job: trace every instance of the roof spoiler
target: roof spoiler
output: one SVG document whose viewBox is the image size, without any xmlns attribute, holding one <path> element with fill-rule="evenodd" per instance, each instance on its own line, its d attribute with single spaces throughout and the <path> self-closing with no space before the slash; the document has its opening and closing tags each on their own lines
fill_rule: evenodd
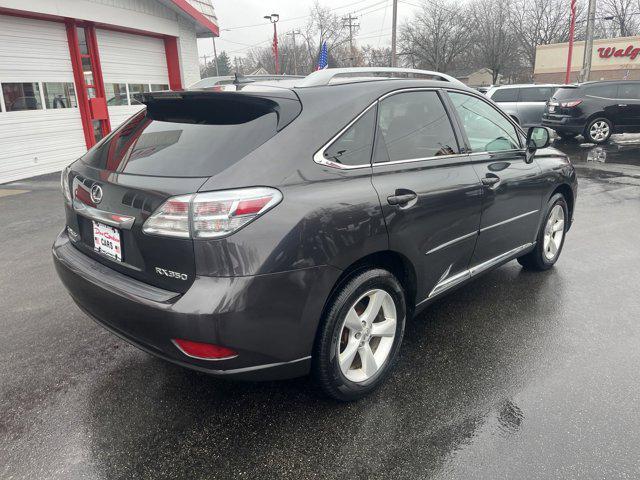
<svg viewBox="0 0 640 480">
<path fill-rule="evenodd" d="M 364 77 L 373 77 L 368 79 L 375 80 L 397 78 L 412 78 L 431 77 L 436 80 L 449 82 L 458 86 L 466 86 L 459 80 L 449 75 L 439 72 L 404 68 L 386 67 L 354 67 L 350 68 L 329 68 L 316 71 L 310 74 L 295 86 L 298 87 L 304 87 L 323 86 L 331 84 L 333 80 L 341 77 L 347 81 L 351 77 L 356 77 L 353 81 L 362 81 Z"/>
</svg>

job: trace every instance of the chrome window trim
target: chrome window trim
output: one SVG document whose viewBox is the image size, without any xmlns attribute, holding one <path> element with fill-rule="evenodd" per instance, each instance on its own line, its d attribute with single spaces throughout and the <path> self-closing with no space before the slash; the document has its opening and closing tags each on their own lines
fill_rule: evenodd
<svg viewBox="0 0 640 480">
<path fill-rule="evenodd" d="M 423 161 L 431 161 L 441 159 L 445 159 L 459 157 L 468 157 L 469 155 L 465 153 L 454 154 L 437 156 L 426 157 L 392 161 L 384 162 L 373 163 L 372 165 L 374 168 L 383 166 L 400 164 L 420 162 Z"/>
<path fill-rule="evenodd" d="M 510 218 L 500 222 L 482 228 L 478 231 L 481 233 L 488 230 L 492 229 L 496 227 L 504 225 L 511 222 L 525 217 L 536 213 L 540 210 L 536 209 Z"/>
<path fill-rule="evenodd" d="M 400 164 L 445 158 L 460 157 L 468 156 L 466 153 L 458 153 L 449 155 L 415 158 L 376 163 L 372 162 L 367 164 L 351 165 L 346 165 L 328 160 L 324 157 L 324 152 L 343 134 L 357 121 L 372 108 L 381 101 L 389 97 L 397 94 L 415 91 L 438 91 L 443 89 L 439 87 L 406 87 L 388 92 L 378 98 L 350 122 L 324 145 L 312 156 L 315 163 L 333 168 L 345 170 L 350 170 L 362 168 L 369 168 L 377 166 Z M 443 102 L 443 107 L 447 112 L 447 107 Z M 455 136 L 455 130 L 452 124 L 452 130 Z"/>
<path fill-rule="evenodd" d="M 454 239 L 437 246 L 431 249 L 424 254 L 428 255 L 448 247 L 466 239 L 470 238 L 474 236 L 478 235 L 478 231 L 474 231 L 465 235 L 455 238 Z"/>
</svg>

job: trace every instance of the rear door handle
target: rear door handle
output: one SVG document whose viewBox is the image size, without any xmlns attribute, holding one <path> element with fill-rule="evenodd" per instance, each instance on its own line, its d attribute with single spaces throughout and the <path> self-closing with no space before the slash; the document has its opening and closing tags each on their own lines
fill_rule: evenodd
<svg viewBox="0 0 640 480">
<path fill-rule="evenodd" d="M 389 205 L 396 205 L 403 206 L 416 199 L 417 199 L 417 195 L 415 192 L 400 194 L 386 197 Z"/>
<path fill-rule="evenodd" d="M 629 105 L 625 104 L 618 104 L 619 107 L 626 107 Z"/>
<path fill-rule="evenodd" d="M 502 180 L 497 176 L 489 176 L 482 178 L 481 181 L 485 186 L 493 186 L 499 183 Z"/>
</svg>

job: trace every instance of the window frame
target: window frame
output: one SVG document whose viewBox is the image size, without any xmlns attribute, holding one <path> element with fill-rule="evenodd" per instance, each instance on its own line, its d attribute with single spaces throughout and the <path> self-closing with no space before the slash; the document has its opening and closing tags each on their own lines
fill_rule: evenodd
<svg viewBox="0 0 640 480">
<path fill-rule="evenodd" d="M 464 140 L 465 148 L 465 155 L 473 155 L 506 154 L 516 152 L 523 152 L 525 149 L 525 145 L 526 134 L 520 125 L 519 125 L 509 116 L 503 112 L 494 104 L 481 96 L 469 91 L 449 87 L 444 89 L 447 94 L 447 100 L 449 108 L 452 112 L 456 120 L 459 129 Z M 510 123 L 514 128 L 516 132 L 520 146 L 520 148 L 515 149 L 503 150 L 492 152 L 486 151 L 473 152 L 466 132 L 453 102 L 448 94 L 449 92 L 467 95 L 484 102 Z"/>
<path fill-rule="evenodd" d="M 318 150 L 313 156 L 314 163 L 342 170 L 348 170 L 417 162 L 452 158 L 469 155 L 464 150 L 468 148 L 466 137 L 461 129 L 455 113 L 452 109 L 452 106 L 442 87 L 407 87 L 391 91 L 384 94 L 379 97 L 369 105 Z M 375 152 L 378 139 L 377 129 L 378 111 L 376 111 L 376 128 L 374 132 L 374 141 L 369 163 L 358 165 L 345 165 L 326 159 L 324 152 L 334 143 L 356 122 L 372 108 L 378 109 L 379 103 L 383 100 L 393 95 L 416 91 L 434 91 L 440 100 L 449 120 L 456 142 L 458 152 L 454 154 L 425 157 L 373 163 L 373 156 Z"/>
</svg>

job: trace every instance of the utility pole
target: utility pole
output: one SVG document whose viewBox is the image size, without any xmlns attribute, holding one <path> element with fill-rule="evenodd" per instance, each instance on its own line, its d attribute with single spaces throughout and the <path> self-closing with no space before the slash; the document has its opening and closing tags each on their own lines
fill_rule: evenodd
<svg viewBox="0 0 640 480">
<path fill-rule="evenodd" d="M 298 35 L 302 33 L 298 30 L 295 30 L 295 29 L 290 32 L 286 34 L 292 36 L 293 46 L 293 51 L 294 71 L 294 75 L 298 74 L 297 60 L 296 43 L 296 35 Z"/>
<path fill-rule="evenodd" d="M 571 69 L 574 38 L 576 18 L 576 0 L 571 0 L 570 11 L 570 20 L 569 43 L 565 80 L 565 84 L 570 83 L 570 75 Z"/>
<path fill-rule="evenodd" d="M 218 64 L 218 60 L 215 42 L 215 36 L 212 36 L 213 47 L 214 55 L 214 60 L 215 66 L 216 76 L 219 76 Z"/>
<path fill-rule="evenodd" d="M 355 53 L 354 55 L 353 37 L 354 29 L 360 26 L 358 24 L 352 23 L 358 18 L 349 13 L 348 17 L 343 17 L 342 21 L 347 22 L 344 26 L 349 28 L 349 33 L 350 55 L 350 66 L 353 67 L 354 65 Z"/>
<path fill-rule="evenodd" d="M 589 80 L 591 68 L 593 51 L 593 43 L 596 8 L 596 0 L 589 0 L 588 13 L 586 27 L 586 34 L 582 68 L 581 71 L 579 81 L 584 82 Z"/>
<path fill-rule="evenodd" d="M 275 59 L 275 75 L 279 74 L 279 62 L 278 43 L 276 23 L 279 21 L 279 14 L 273 13 L 272 14 L 263 16 L 264 19 L 268 19 L 273 25 L 274 32 L 273 45 L 273 51 Z"/>
<path fill-rule="evenodd" d="M 398 0 L 393 0 L 392 17 L 392 28 L 391 51 L 391 66 L 396 68 L 397 64 L 396 49 L 397 27 L 397 12 Z"/>
</svg>

